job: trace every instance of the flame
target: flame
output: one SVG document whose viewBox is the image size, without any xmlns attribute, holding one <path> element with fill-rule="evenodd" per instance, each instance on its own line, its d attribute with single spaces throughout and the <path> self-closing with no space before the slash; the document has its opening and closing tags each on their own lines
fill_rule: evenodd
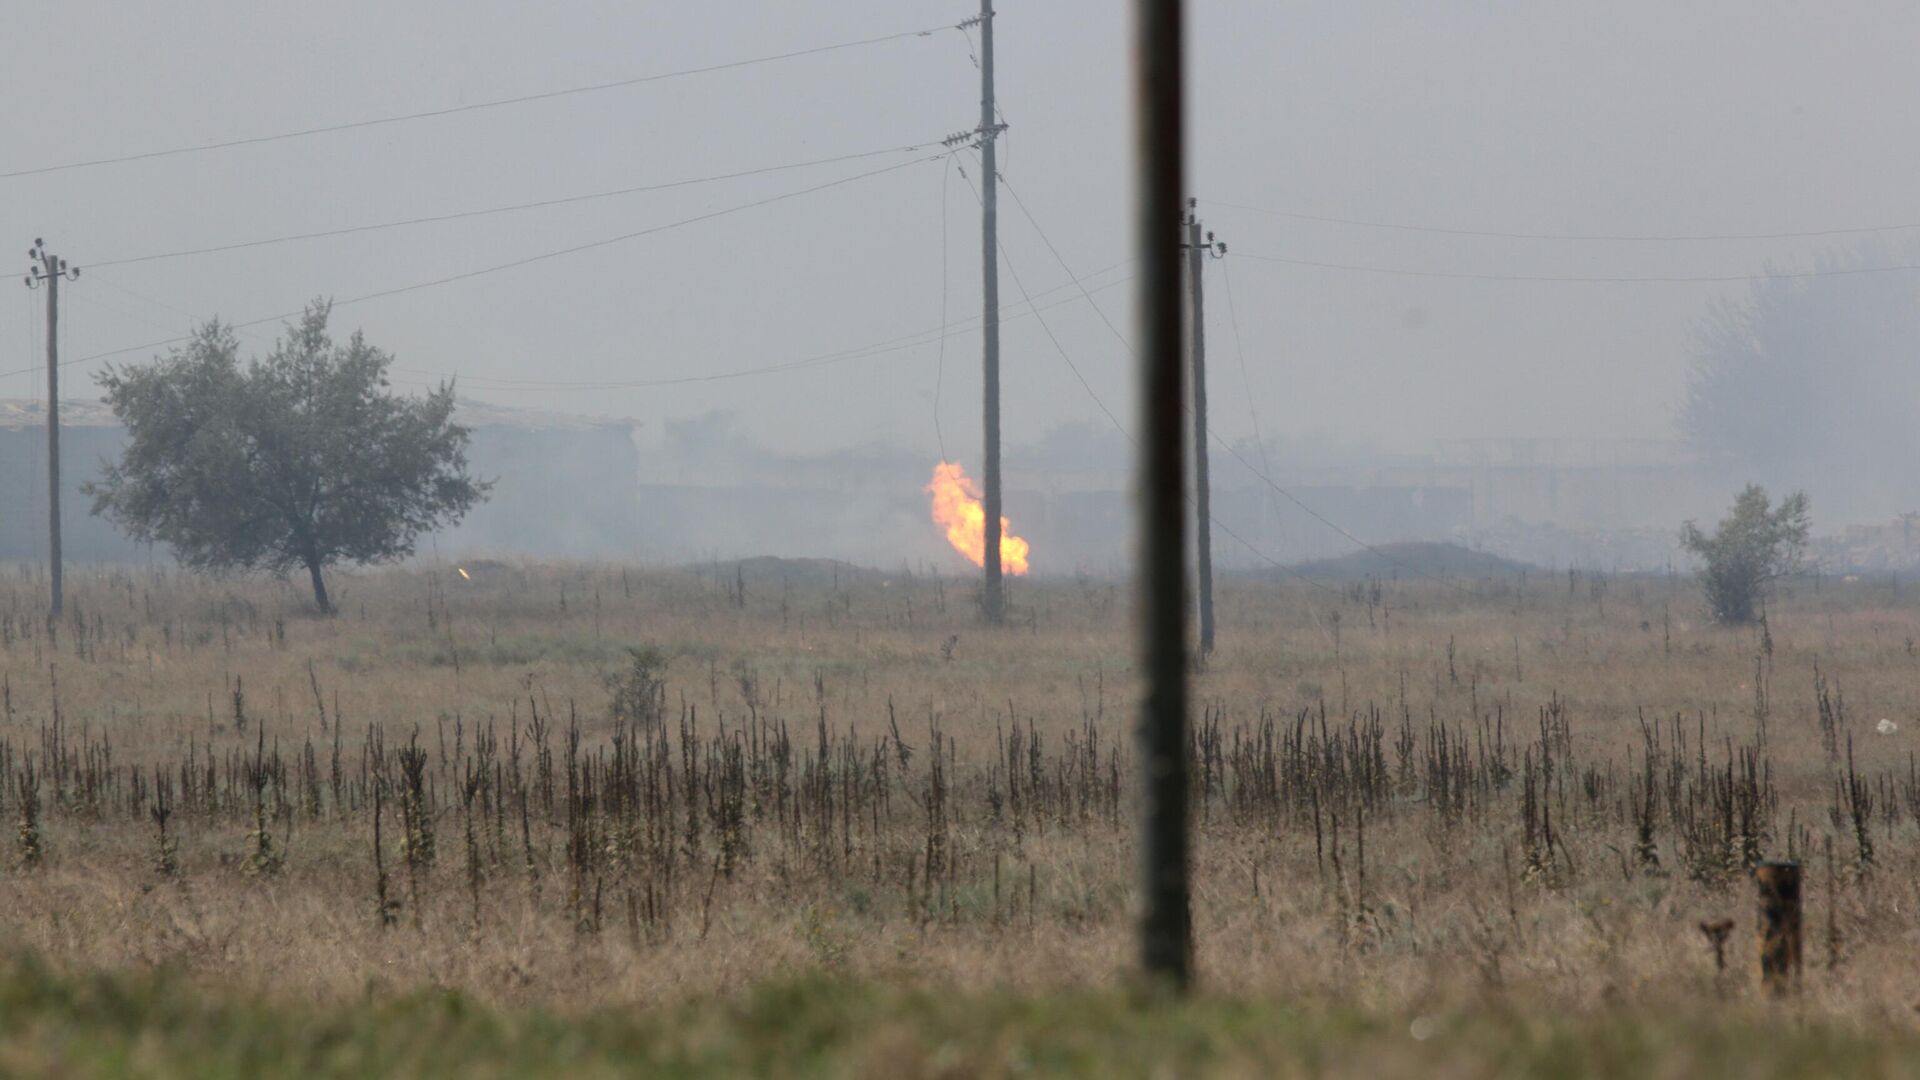
<svg viewBox="0 0 1920 1080">
<path fill-rule="evenodd" d="M 935 466 L 931 480 L 924 490 L 932 496 L 932 520 L 945 529 L 948 541 L 954 548 L 977 566 L 983 566 L 985 554 L 985 512 L 980 500 L 980 492 L 958 463 L 943 462 Z M 1001 563 L 1006 573 L 1017 576 L 1026 574 L 1029 569 L 1029 542 L 1014 535 L 1004 515 L 1001 519 Z"/>
<path fill-rule="evenodd" d="M 457 567 L 457 571 L 463 579 L 471 580 L 471 576 L 465 568 L 461 567 Z"/>
</svg>

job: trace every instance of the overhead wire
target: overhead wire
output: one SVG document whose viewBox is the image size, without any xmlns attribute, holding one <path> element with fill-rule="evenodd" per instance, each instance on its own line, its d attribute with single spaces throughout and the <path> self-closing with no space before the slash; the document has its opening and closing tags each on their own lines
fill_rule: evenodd
<svg viewBox="0 0 1920 1080">
<path fill-rule="evenodd" d="M 1056 352 L 1074 375 L 1093 402 L 1128 443 L 1137 447 L 1137 440 L 1128 427 L 1120 421 L 1093 388 L 1046 322 L 1036 311 L 1036 316 Z M 1258 558 L 1263 560 L 1282 573 L 1328 593 L 1338 593 L 1335 589 L 1281 562 L 1247 540 L 1215 515 L 1208 513 L 1209 522 Z M 1048 248 L 1053 251 L 1063 270 L 1071 279 L 1078 280 L 1029 213 L 1011 185 L 1007 184 L 1008 191 Z M 1003 245 L 999 250 L 1011 277 L 1024 296 L 1027 290 Z M 1112 330 L 1112 325 L 1088 292 L 1083 289 L 1082 296 Z M 1122 337 L 1121 342 L 1131 352 L 1131 345 Z M 996 173 L 1001 182 L 1005 183 L 1004 173 Z M 1188 503 L 1195 506 L 1193 496 L 1189 494 Z M 962 175 L 973 188 L 972 182 L 963 171 Z M 974 188 L 975 196 L 979 197 L 978 189 Z"/>
<path fill-rule="evenodd" d="M 1208 205 L 1245 211 L 1286 219 L 1395 231 L 1457 236 L 1536 241 L 1617 242 L 1644 242 L 1667 243 L 1811 239 L 1920 229 L 1920 222 L 1788 231 L 1706 233 L 1566 233 L 1464 228 L 1369 220 L 1271 209 L 1247 204 L 1210 199 Z"/>
<path fill-rule="evenodd" d="M 394 371 L 418 377 L 453 379 L 490 388 L 520 391 L 579 391 L 632 389 L 728 380 L 790 371 L 889 354 L 927 345 L 946 338 L 978 332 L 981 316 L 971 316 L 957 323 L 950 321 L 945 328 L 922 330 L 854 348 L 807 357 L 799 360 L 716 373 L 637 380 L 529 380 L 395 366 Z M 184 335 L 62 361 L 64 366 L 186 342 L 192 335 Z M 1077 297 L 1066 297 L 1044 305 L 1021 302 L 1002 305 L 1002 322 L 1011 322 L 1034 315 L 1029 306 L 1044 310 L 1079 301 Z M 300 314 L 289 313 L 222 326 L 240 330 Z M 1133 262 L 1128 258 L 1087 274 L 1082 283 L 1104 276 Z M 1101 292 L 1133 280 L 1131 274 L 1092 287 L 1091 292 Z M 1034 301 L 1076 286 L 1071 281 L 1035 294 Z M 0 379 L 33 373 L 38 367 L 0 373 Z"/>
<path fill-rule="evenodd" d="M 1522 282 L 1576 284 L 1703 284 L 1752 282 L 1769 280 L 1826 278 L 1920 271 L 1920 263 L 1862 267 L 1839 267 L 1804 271 L 1772 270 L 1756 273 L 1709 275 L 1525 275 L 1426 270 L 1281 257 L 1249 252 L 1236 247 L 1229 256 L 1271 263 L 1330 270 L 1378 274 L 1392 276 L 1498 282 Z"/>
<path fill-rule="evenodd" d="M 945 331 L 923 331 L 855 348 L 817 355 L 799 360 L 716 373 L 637 380 L 611 380 L 574 382 L 530 381 L 408 369 L 396 369 L 416 374 L 459 379 L 491 388 L 521 391 L 564 391 L 632 389 L 729 380 L 830 365 L 845 361 L 866 359 L 922 347 L 950 337 L 977 332 L 979 326 L 963 326 Z M 1078 297 L 1067 297 L 1045 305 L 1021 303 L 1002 305 L 1002 312 L 1016 311 L 1022 307 L 1030 307 L 1029 311 L 1003 316 L 1003 323 L 1036 316 L 1037 312 L 1077 302 Z M 1119 286 L 1133 279 L 1131 275 L 1094 287 L 1095 292 Z M 1060 286 L 1037 295 L 1043 296 L 1070 286 Z M 1088 276 L 1097 276 L 1108 271 L 1104 270 Z"/>
<path fill-rule="evenodd" d="M 417 121 L 604 91 L 806 57 L 919 37 L 928 37 L 952 26 L 942 25 L 737 60 L 438 108 L 223 140 L 11 170 L 0 173 L 1 180 L 283 141 L 330 133 Z"/>
<path fill-rule="evenodd" d="M 228 252 L 298 241 L 363 233 L 573 204 L 634 194 L 654 192 L 902 153 L 918 152 L 933 144 L 911 144 L 881 149 L 690 178 L 483 208 L 282 235 L 251 240 L 90 262 L 87 269 L 106 268 L 176 258 Z"/>
<path fill-rule="evenodd" d="M 443 108 L 194 145 L 3 172 L 2 179 L 237 147 L 541 101 L 926 36 L 949 27 L 941 26 L 717 64 Z M 92 267 L 108 267 L 532 209 L 918 150 L 920 146 L 903 147 L 532 202 L 303 233 L 97 262 Z M 1487 281 L 1561 283 L 1723 283 L 1913 272 L 1920 264 L 1718 275 L 1516 275 L 1424 270 L 1299 259 L 1237 251 L 1233 254 L 1258 261 L 1312 268 L 1399 276 Z M 1311 215 L 1214 200 L 1213 205 L 1293 219 L 1361 227 L 1434 234 L 1553 241 L 1670 242 L 1802 239 L 1916 229 L 1920 223 L 1777 232 L 1698 234 L 1588 234 L 1466 229 Z M 629 240 L 837 186 L 937 158 L 921 159 L 675 222 L 444 277 L 364 294 L 336 302 L 344 306 L 447 284 Z M 675 385 L 765 374 L 920 347 L 928 341 L 911 341 L 904 344 L 864 348 L 738 371 L 649 380 L 573 384 L 541 383 L 534 388 L 579 386 L 599 388 Z M 946 185 L 949 174 L 942 172 L 942 300 L 936 364 L 935 425 L 944 458 L 945 446 L 938 413 L 948 327 Z M 1131 436 L 1099 397 L 1060 342 L 1008 258 L 1007 265 L 1028 307 L 1060 356 L 1102 412 L 1131 440 Z M 1399 563 L 1306 505 L 1271 479 L 1268 471 L 1255 468 L 1232 444 L 1213 432 L 1212 437 L 1262 481 L 1323 524 L 1390 562 Z M 1015 203 L 1107 328 L 1126 342 L 1083 282 L 1072 271 L 1010 183 Z M 1230 279 L 1223 265 L 1230 319 L 1257 445 L 1264 459 L 1266 451 L 1253 401 Z M 63 361 L 64 366 L 185 341 L 184 336 Z M 299 314 L 289 312 L 236 324 L 236 329 L 257 326 Z M 38 368 L 25 368 L 0 377 L 30 373 Z"/>
<path fill-rule="evenodd" d="M 784 192 L 674 221 L 466 271 L 332 301 L 333 307 L 342 307 L 453 283 L 653 235 L 830 189 L 939 159 L 943 155 L 918 158 L 799 189 Z M 184 342 L 192 335 L 182 335 L 63 361 L 63 366 Z M 298 309 L 251 320 L 229 324 L 230 328 L 239 329 L 283 320 L 301 314 Z M 31 369 L 0 373 L 0 379 L 22 374 Z"/>
<path fill-rule="evenodd" d="M 335 306 L 343 306 L 435 287 L 571 255 L 673 230 L 846 185 L 938 159 L 940 154 L 895 164 L 799 189 L 785 192 L 666 223 L 527 256 L 472 270 L 373 292 L 335 302 Z"/>
<path fill-rule="evenodd" d="M 1364 540 L 1312 507 L 1251 462 L 1235 446 L 1216 431 L 1209 430 L 1210 440 L 1225 450 L 1249 472 L 1293 505 L 1356 546 L 1400 569 L 1411 569 L 1379 547 Z M 1018 208 L 1066 273 L 1071 277 L 1073 272 L 1010 182 L 1006 182 L 1003 172 L 1001 179 Z M 1138 356 L 1131 343 L 1088 295 L 1087 299 L 1102 321 L 1131 355 Z M 1225 531 L 1226 527 L 1210 514 L 1210 520 Z M 1456 584 L 1441 578 L 1442 584 L 1457 588 Z"/>
<path fill-rule="evenodd" d="M 1229 267 L 1226 260 L 1217 260 L 1220 264 L 1229 317 L 1229 322 L 1243 383 L 1243 391 L 1246 397 L 1251 429 L 1265 469 L 1269 473 L 1273 472 L 1259 418 L 1257 405 L 1251 384 L 1245 349 L 1237 317 L 1237 312 Z"/>
<path fill-rule="evenodd" d="M 102 275 L 95 273 L 87 277 L 88 286 L 103 286 L 140 303 L 186 318 L 190 327 L 195 323 L 204 321 L 199 315 L 192 311 L 133 290 L 114 280 L 112 275 Z M 241 331 L 248 336 L 263 342 L 270 340 L 250 328 Z M 158 320 L 143 314 L 135 316 L 158 325 Z M 128 309 L 118 308 L 124 314 L 133 314 Z"/>
<path fill-rule="evenodd" d="M 1094 390 L 1079 367 L 1074 363 L 1045 319 L 1036 312 L 1036 316 L 1045 334 L 1060 357 L 1098 408 L 1131 443 L 1133 437 Z M 1031 300 L 1016 267 L 1002 245 L 995 246 L 1025 301 L 1031 304 Z M 981 193 L 963 169 L 961 173 L 978 200 Z M 1067 272 L 1071 279 L 1073 275 L 1070 268 Z"/>
</svg>

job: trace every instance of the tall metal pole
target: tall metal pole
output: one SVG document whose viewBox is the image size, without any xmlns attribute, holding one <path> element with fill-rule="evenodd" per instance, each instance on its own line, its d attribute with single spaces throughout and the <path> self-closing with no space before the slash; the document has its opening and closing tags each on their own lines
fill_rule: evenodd
<svg viewBox="0 0 1920 1080">
<path fill-rule="evenodd" d="M 1195 201 L 1189 197 L 1187 223 L 1188 276 L 1190 289 L 1191 371 L 1190 383 L 1194 420 L 1193 435 L 1197 549 L 1196 554 L 1198 593 L 1199 650 L 1203 659 L 1213 652 L 1215 637 L 1211 543 L 1210 477 L 1209 472 L 1203 290 L 1203 249 L 1200 223 L 1194 211 Z"/>
<path fill-rule="evenodd" d="M 1147 974 L 1183 991 L 1192 982 L 1193 954 L 1189 880 L 1186 565 L 1181 235 L 1177 230 L 1184 191 L 1183 14 L 1181 0 L 1135 0 L 1136 174 L 1135 230 L 1142 269 L 1138 279 L 1140 445 L 1138 467 L 1138 565 L 1139 645 L 1146 690 L 1138 721 L 1137 743 L 1143 775 L 1141 961 Z"/>
<path fill-rule="evenodd" d="M 47 419 L 48 457 L 50 617 L 60 616 L 63 608 L 63 565 L 60 496 L 61 491 L 59 435 L 58 346 L 58 291 L 61 277 L 77 278 L 81 271 L 45 249 L 43 241 L 37 238 L 29 250 L 30 268 L 25 280 L 28 288 L 47 287 L 47 378 L 48 386 Z"/>
<path fill-rule="evenodd" d="M 988 624 L 999 625 L 1004 618 L 1001 546 L 1003 508 L 1001 477 L 999 319 L 997 267 L 997 183 L 992 0 L 980 0 L 982 98 L 979 131 L 982 162 L 983 312 L 984 556 L 983 613 Z"/>
</svg>

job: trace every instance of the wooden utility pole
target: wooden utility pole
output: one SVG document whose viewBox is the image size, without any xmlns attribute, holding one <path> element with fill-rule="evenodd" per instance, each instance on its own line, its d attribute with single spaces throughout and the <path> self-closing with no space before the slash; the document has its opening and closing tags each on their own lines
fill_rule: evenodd
<svg viewBox="0 0 1920 1080">
<path fill-rule="evenodd" d="M 997 269 L 997 185 L 996 136 L 999 129 L 995 114 L 992 0 L 982 0 L 978 22 L 981 32 L 980 68 L 982 83 L 981 111 L 978 132 L 982 164 L 983 311 L 984 559 L 983 610 L 988 624 L 1001 625 L 1005 615 L 1001 545 L 1003 509 L 1001 467 L 999 317 Z"/>
<path fill-rule="evenodd" d="M 50 617 L 60 616 L 63 606 L 63 566 L 60 497 L 61 490 L 59 438 L 58 349 L 58 287 L 62 278 L 77 279 L 81 271 L 45 249 L 43 240 L 36 238 L 28 253 L 30 267 L 25 279 L 30 290 L 45 285 L 47 292 L 47 436 L 48 458 Z"/>
<path fill-rule="evenodd" d="M 1194 419 L 1194 464 L 1197 550 L 1196 557 L 1198 587 L 1199 654 L 1203 660 L 1213 652 L 1215 637 L 1211 535 L 1210 474 L 1209 470 L 1203 288 L 1203 255 L 1225 256 L 1225 243 L 1217 243 L 1210 231 L 1202 241 L 1202 227 L 1195 211 L 1196 200 L 1189 198 L 1187 220 L 1188 277 L 1190 292 L 1191 369 L 1190 388 Z"/>
<path fill-rule="evenodd" d="M 1186 564 L 1181 235 L 1177 231 L 1184 192 L 1183 10 L 1181 0 L 1134 0 L 1135 166 L 1135 231 L 1142 270 L 1138 278 L 1140 443 L 1137 467 L 1139 650 L 1146 689 L 1136 729 L 1143 795 L 1141 839 L 1142 897 L 1140 931 L 1141 961 L 1147 975 L 1183 992 L 1192 982 L 1193 954 L 1189 871 Z"/>
</svg>

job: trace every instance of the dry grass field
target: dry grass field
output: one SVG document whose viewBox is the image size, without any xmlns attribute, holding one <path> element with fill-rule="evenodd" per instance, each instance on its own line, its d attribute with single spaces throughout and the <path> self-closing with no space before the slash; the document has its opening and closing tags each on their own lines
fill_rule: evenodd
<svg viewBox="0 0 1920 1080">
<path fill-rule="evenodd" d="M 489 562 L 339 574 L 334 619 L 311 617 L 297 588 L 262 580 L 215 581 L 150 567 L 82 568 L 69 575 L 68 613 L 50 627 L 33 570 L 11 566 L 0 580 L 0 943 L 5 1067 L 20 1071 L 520 1073 L 563 1060 L 581 1074 L 638 1059 L 678 1071 L 972 1075 L 1041 1071 L 1399 1072 L 1777 1073 L 1913 1070 L 1920 1009 L 1920 591 L 1890 582 L 1797 581 L 1777 596 L 1764 630 L 1707 626 L 1690 579 L 1569 576 L 1335 586 L 1229 580 L 1220 591 L 1220 650 L 1195 683 L 1196 936 L 1204 996 L 1169 1012 L 1124 993 L 1130 964 L 1132 654 L 1125 584 L 1067 578 L 1017 583 L 1012 627 L 981 628 L 969 579 L 766 561 L 679 570 Z M 1752 863 L 1785 856 L 1806 865 L 1806 968 L 1797 994 L 1773 1003 L 1756 986 Z M 1732 918 L 1722 971 L 1700 924 Z"/>
</svg>

